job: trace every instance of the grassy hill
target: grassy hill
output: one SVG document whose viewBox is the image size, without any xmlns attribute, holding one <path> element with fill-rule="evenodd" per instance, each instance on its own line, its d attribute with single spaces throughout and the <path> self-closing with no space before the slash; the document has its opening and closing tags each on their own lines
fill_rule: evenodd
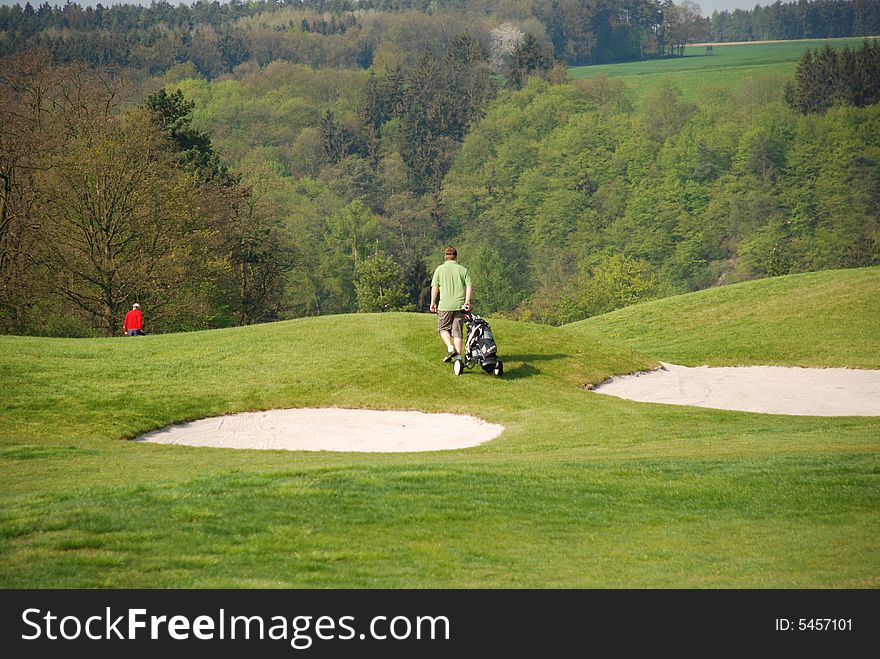
<svg viewBox="0 0 880 659">
<path fill-rule="evenodd" d="M 684 57 L 611 64 L 576 67 L 570 69 L 570 77 L 574 79 L 603 75 L 611 77 L 622 77 L 634 90 L 639 91 L 666 81 L 673 81 L 682 91 L 685 97 L 692 98 L 705 93 L 713 88 L 735 90 L 747 81 L 763 77 L 780 80 L 792 78 L 805 49 L 819 50 L 827 44 L 835 48 L 842 48 L 847 45 L 852 49 L 860 47 L 864 39 L 858 38 L 841 38 L 714 45 L 709 55 L 705 46 L 687 46 Z"/>
<path fill-rule="evenodd" d="M 793 356 L 801 363 L 861 365 L 880 363 L 877 333 L 877 269 L 786 277 L 661 301 L 559 329 L 495 319 L 493 326 L 506 367 L 501 380 L 475 371 L 456 378 L 444 363 L 432 316 L 408 314 L 335 316 L 200 333 L 94 340 L 0 337 L 0 586 L 7 587 L 877 587 L 878 458 L 880 419 L 784 417 L 635 403 L 592 393 L 582 386 L 613 374 L 648 368 L 670 355 L 720 361 L 771 361 Z M 149 445 L 125 440 L 169 423 L 235 411 L 302 406 L 338 406 L 470 413 L 507 426 L 499 439 L 468 450 L 405 454 L 252 451 Z M 816 307 L 808 323 L 797 300 L 833 305 L 827 313 Z M 752 330 L 776 339 L 751 344 L 737 340 Z M 725 318 L 739 319 L 729 347 L 724 338 Z M 675 342 L 683 331 L 696 346 L 690 354 Z M 834 353 L 817 346 L 836 336 Z M 701 299 L 709 306 L 704 319 L 696 319 Z M 754 311 L 741 318 L 744 299 Z M 812 348 L 793 351 L 794 339 Z"/>
<path fill-rule="evenodd" d="M 690 365 L 771 365 L 880 368 L 880 267 L 785 276 L 706 290 L 633 306 L 568 325 L 591 341 L 615 342 L 665 361 Z"/>
</svg>

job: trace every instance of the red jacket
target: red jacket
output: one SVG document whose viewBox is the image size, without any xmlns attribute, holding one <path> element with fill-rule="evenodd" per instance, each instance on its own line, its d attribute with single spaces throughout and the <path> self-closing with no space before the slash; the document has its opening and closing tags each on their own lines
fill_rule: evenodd
<svg viewBox="0 0 880 659">
<path fill-rule="evenodd" d="M 138 309 L 133 309 L 128 311 L 125 317 L 123 330 L 126 332 L 133 329 L 142 330 L 143 328 L 142 312 Z"/>
</svg>

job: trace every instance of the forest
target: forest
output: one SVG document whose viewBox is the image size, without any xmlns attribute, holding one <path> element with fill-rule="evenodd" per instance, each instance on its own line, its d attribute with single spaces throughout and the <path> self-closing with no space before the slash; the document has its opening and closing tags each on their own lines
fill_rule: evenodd
<svg viewBox="0 0 880 659">
<path fill-rule="evenodd" d="M 777 79 L 758 80 L 734 96 L 718 88 L 695 103 L 684 100 L 674 86 L 657 87 L 634 99 L 624 85 L 611 78 L 596 77 L 557 87 L 537 80 L 492 106 L 482 124 L 468 136 L 444 184 L 444 202 L 468 252 L 477 254 L 476 276 L 485 286 L 490 308 L 513 311 L 513 317 L 557 324 L 592 316 L 641 300 L 745 280 L 827 268 L 867 266 L 878 263 L 880 240 L 880 106 L 860 108 L 838 102 L 823 112 L 802 114 L 783 99 Z"/>
<path fill-rule="evenodd" d="M 716 12 L 711 16 L 710 37 L 712 41 L 725 42 L 826 38 L 848 36 L 870 37 L 880 34 L 880 4 L 875 0 L 798 0 L 794 2 L 777 2 L 763 6 L 757 4 L 753 9 Z"/>
<path fill-rule="evenodd" d="M 74 4 L 0 7 L 0 54 L 12 54 L 35 48 L 48 49 L 56 61 L 131 66 L 157 74 L 180 62 L 192 62 L 200 74 L 209 78 L 230 72 L 239 64 L 252 61 L 264 66 L 278 59 L 320 67 L 366 67 L 411 64 L 427 46 L 438 56 L 453 35 L 466 31 L 486 43 L 497 26 L 509 21 L 538 40 L 548 54 L 570 65 L 660 57 L 671 53 L 694 36 L 708 34 L 708 24 L 692 4 L 675 5 L 654 0 L 629 0 L 623 3 L 606 0 L 563 0 L 549 3 L 490 0 L 475 3 L 452 0 L 429 2 L 273 1 L 217 3 L 200 0 L 191 5 L 155 2 L 148 7 L 125 5 L 94 9 Z"/>
<path fill-rule="evenodd" d="M 253 61 L 263 67 L 278 59 L 319 68 L 410 65 L 427 46 L 438 56 L 455 34 L 465 32 L 488 45 L 493 29 L 507 22 L 532 35 L 552 58 L 568 66 L 639 60 L 681 55 L 685 43 L 880 35 L 880 0 L 801 0 L 703 16 L 698 3 L 667 0 L 549 0 L 481 0 L 475 3 L 458 0 L 265 0 L 221 2 L 204 0 L 175 6 L 163 0 L 144 6 L 126 4 L 85 8 L 74 2 L 56 5 L 27 3 L 0 7 L 0 56 L 45 48 L 57 62 L 128 66 L 156 74 L 180 63 L 191 62 L 201 76 L 212 78 L 231 72 L 240 64 Z"/>
<path fill-rule="evenodd" d="M 56 23 L 76 8 L 2 9 L 4 55 L 0 70 L 0 332 L 78 336 L 119 334 L 122 312 L 136 300 L 144 307 L 148 332 L 182 331 L 331 313 L 426 310 L 430 274 L 445 244 L 454 244 L 474 276 L 478 311 L 558 325 L 647 299 L 744 280 L 788 273 L 880 264 L 880 112 L 877 105 L 878 45 L 866 40 L 859 49 L 806 51 L 794 77 L 756 78 L 735 91 L 716 86 L 687 101 L 672 80 L 637 94 L 619 80 L 600 76 L 569 81 L 565 65 L 603 56 L 582 33 L 579 56 L 558 46 L 540 13 L 596 3 L 485 3 L 481 22 L 453 9 L 458 3 L 367 3 L 225 4 L 200 2 L 175 8 L 164 3 L 84 11 L 76 29 Z M 105 33 L 130 34 L 125 60 L 72 57 L 48 42 L 111 44 Z M 277 36 L 260 57 L 249 46 L 224 61 L 221 34 Z M 180 38 L 182 24 L 213 39 L 203 58 L 160 40 Z M 369 38 L 369 58 L 351 57 L 354 33 Z M 687 4 L 663 5 L 668 15 L 694 13 Z M 640 45 L 658 49 L 657 31 Z M 110 20 L 137 27 L 112 31 Z"/>
</svg>

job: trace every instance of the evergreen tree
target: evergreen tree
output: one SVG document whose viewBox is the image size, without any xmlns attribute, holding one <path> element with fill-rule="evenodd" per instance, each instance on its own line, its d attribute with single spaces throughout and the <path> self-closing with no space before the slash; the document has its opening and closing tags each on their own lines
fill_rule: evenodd
<svg viewBox="0 0 880 659">
<path fill-rule="evenodd" d="M 839 55 L 838 62 L 837 75 L 834 81 L 835 85 L 834 98 L 847 105 L 852 105 L 859 106 L 863 105 L 862 93 L 860 87 L 858 74 L 856 57 L 853 51 L 846 45 Z"/>
<path fill-rule="evenodd" d="M 855 52 L 846 47 L 839 53 L 829 45 L 813 53 L 809 49 L 805 51 L 796 71 L 794 90 L 786 93 L 786 98 L 802 114 L 822 113 L 835 104 L 853 105 L 860 107 L 880 102 L 880 77 L 877 73 L 880 69 L 880 44 L 875 40 L 869 43 L 866 39 L 862 48 Z"/>
<path fill-rule="evenodd" d="M 334 164 L 339 162 L 343 158 L 349 154 L 353 141 L 349 132 L 342 126 L 336 122 L 333 111 L 328 110 L 321 116 L 319 127 L 321 141 L 324 151 L 330 162 Z"/>
<path fill-rule="evenodd" d="M 507 70 L 508 86 L 515 89 L 519 89 L 523 87 L 530 76 L 536 75 L 545 79 L 552 66 L 552 62 L 541 45 L 531 34 L 527 34 L 521 43 L 514 48 L 513 52 L 509 55 L 507 63 Z"/>
<path fill-rule="evenodd" d="M 454 40 L 450 51 L 439 62 L 427 48 L 409 71 L 402 86 L 400 110 L 401 132 L 400 154 L 409 172 L 412 188 L 417 194 L 436 193 L 470 125 L 482 115 L 483 109 L 495 92 L 495 87 L 485 67 L 485 53 L 476 47 L 469 37 Z"/>
<path fill-rule="evenodd" d="M 379 76 L 371 73 L 367 86 L 362 114 L 362 118 L 365 122 L 367 135 L 367 155 L 374 171 L 378 170 L 381 153 L 381 132 L 382 126 L 399 112 L 401 104 L 403 77 L 399 66 L 387 75 Z"/>
<path fill-rule="evenodd" d="M 870 42 L 865 39 L 861 49 L 856 52 L 856 76 L 858 80 L 859 90 L 857 97 L 859 101 L 856 105 L 863 106 L 880 103 L 880 65 L 880 42 L 876 38 Z"/>
<path fill-rule="evenodd" d="M 168 94 L 164 88 L 144 99 L 143 106 L 152 113 L 159 127 L 171 140 L 177 151 L 180 162 L 186 167 L 196 172 L 204 179 L 225 186 L 233 185 L 236 181 L 213 148 L 210 137 L 207 133 L 200 132 L 192 127 L 192 111 L 195 103 L 185 99 L 180 89 Z"/>
</svg>

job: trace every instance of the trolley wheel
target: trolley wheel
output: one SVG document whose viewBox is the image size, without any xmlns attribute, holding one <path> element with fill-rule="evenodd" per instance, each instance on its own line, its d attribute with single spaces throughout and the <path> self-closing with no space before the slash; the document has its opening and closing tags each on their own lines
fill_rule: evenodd
<svg viewBox="0 0 880 659">
<path fill-rule="evenodd" d="M 455 375 L 461 375 L 464 369 L 464 361 L 461 359 L 455 359 L 453 365 L 453 370 Z"/>
<path fill-rule="evenodd" d="M 499 360 L 496 364 L 493 372 L 495 376 L 500 377 L 503 373 L 503 362 Z"/>
</svg>

